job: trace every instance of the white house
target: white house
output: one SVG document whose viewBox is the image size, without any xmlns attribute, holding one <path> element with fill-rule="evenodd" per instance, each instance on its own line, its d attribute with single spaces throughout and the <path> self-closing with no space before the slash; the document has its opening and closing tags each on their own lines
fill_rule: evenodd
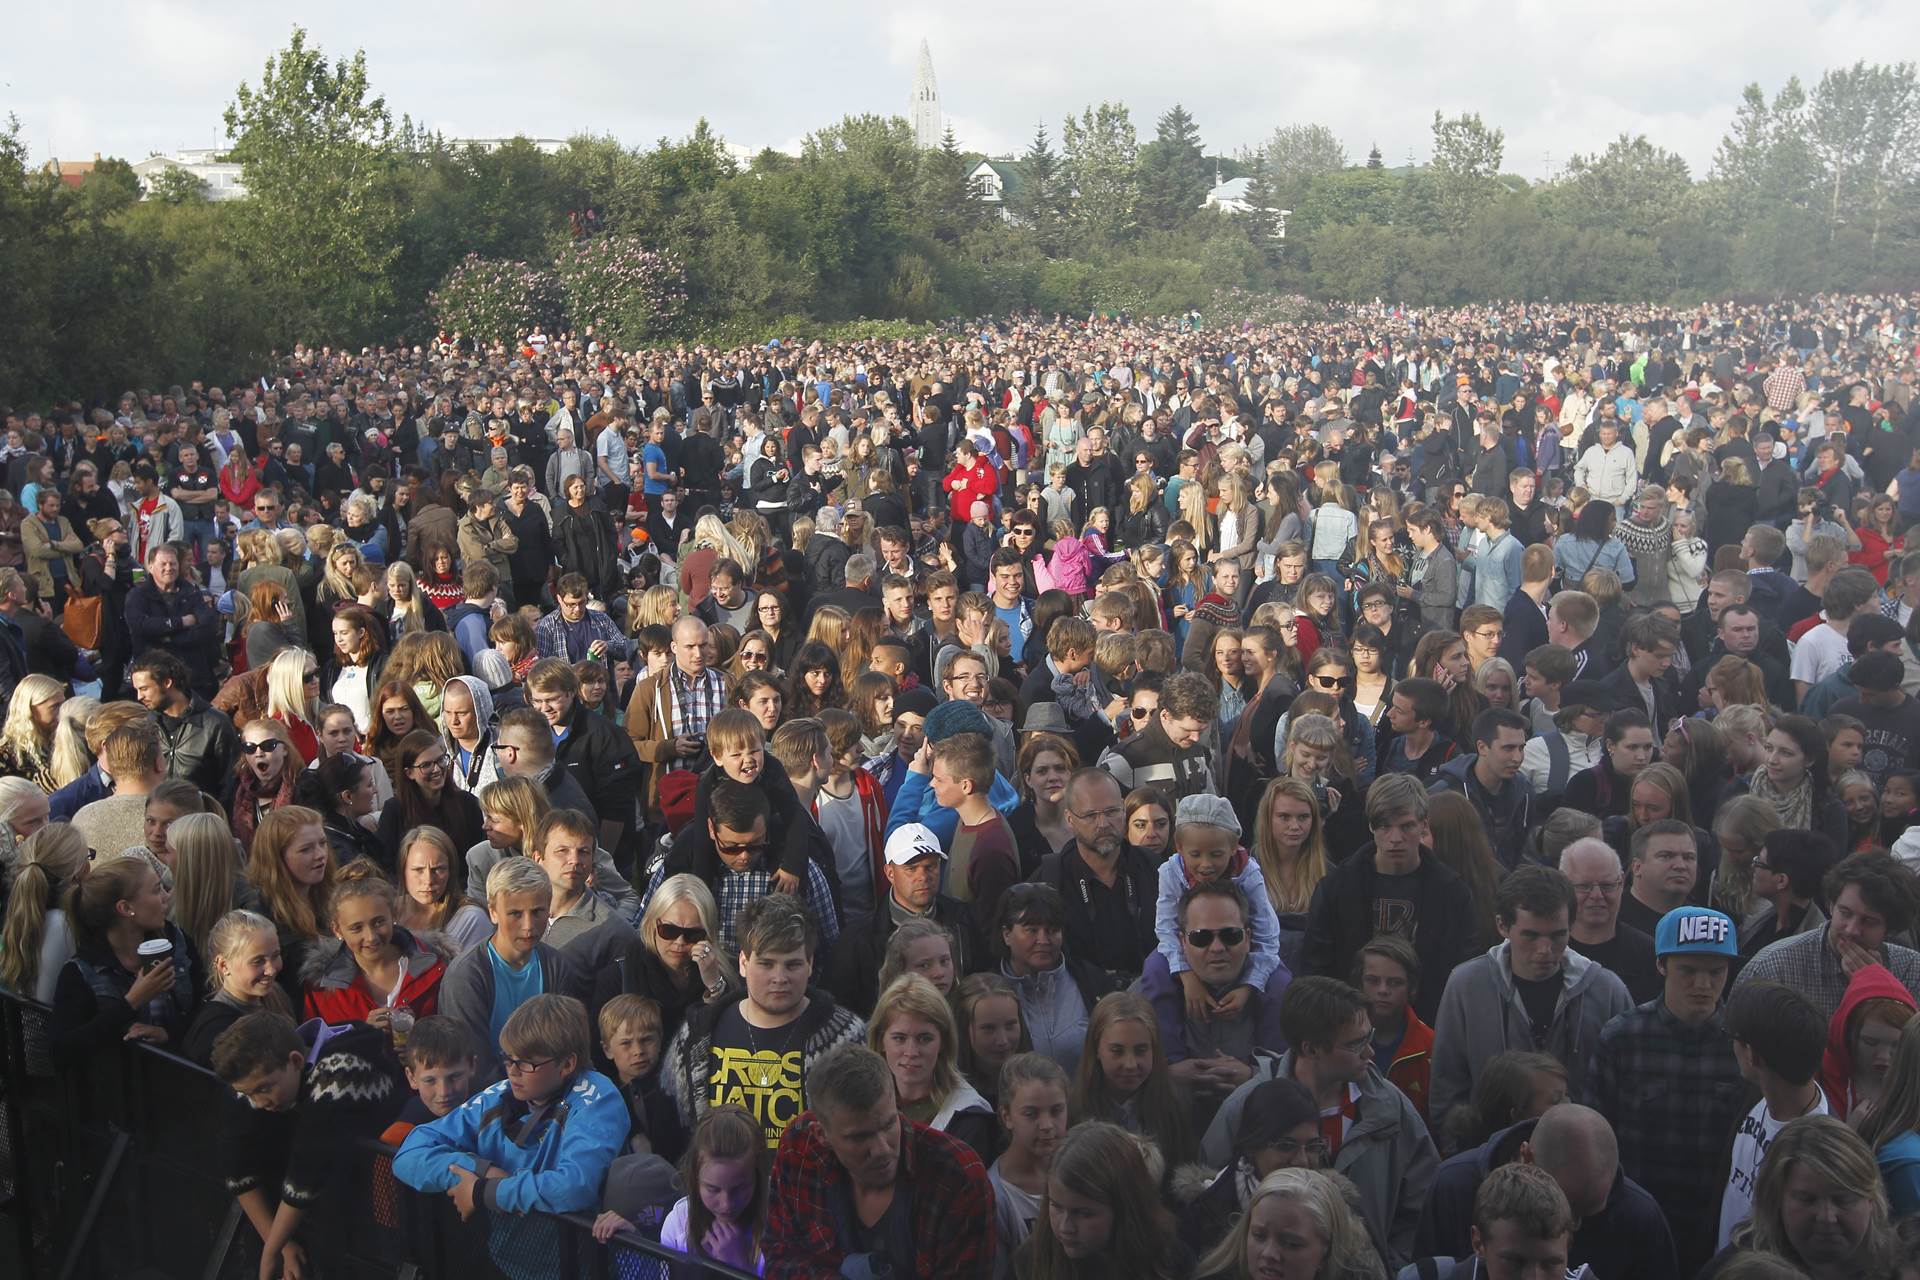
<svg viewBox="0 0 1920 1280">
<path fill-rule="evenodd" d="M 153 182 L 164 172 L 173 169 L 183 170 L 202 181 L 208 200 L 220 201 L 236 199 L 246 195 L 241 164 L 220 158 L 224 153 L 215 149 L 186 149 L 167 155 L 156 154 L 131 165 L 144 193 L 150 194 Z"/>
<path fill-rule="evenodd" d="M 1229 214 L 1245 214 L 1250 208 L 1247 197 L 1252 180 L 1246 176 L 1217 182 L 1209 192 L 1201 207 L 1219 210 Z M 1276 238 L 1285 239 L 1286 220 L 1292 210 L 1281 209 L 1274 211 L 1276 218 Z"/>
</svg>

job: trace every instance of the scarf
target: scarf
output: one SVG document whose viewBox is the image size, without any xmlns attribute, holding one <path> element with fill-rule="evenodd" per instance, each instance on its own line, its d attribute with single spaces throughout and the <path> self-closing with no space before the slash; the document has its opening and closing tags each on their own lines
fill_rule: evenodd
<svg viewBox="0 0 1920 1280">
<path fill-rule="evenodd" d="M 243 766 L 231 811 L 230 824 L 236 837 L 244 847 L 250 848 L 258 820 L 258 803 L 264 792 L 253 769 Z M 272 797 L 275 809 L 293 803 L 295 785 L 302 770 L 289 759 L 282 772 L 279 784 Z"/>
<path fill-rule="evenodd" d="M 1749 793 L 1767 801 L 1775 808 L 1783 827 L 1802 830 L 1811 830 L 1812 780 L 1810 776 L 1803 777 L 1795 789 L 1784 792 L 1775 787 L 1765 769 L 1758 769 L 1750 776 Z"/>
</svg>

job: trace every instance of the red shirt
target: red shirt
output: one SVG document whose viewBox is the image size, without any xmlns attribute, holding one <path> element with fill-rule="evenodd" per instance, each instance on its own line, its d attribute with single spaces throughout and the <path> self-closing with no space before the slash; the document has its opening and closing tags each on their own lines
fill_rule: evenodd
<svg viewBox="0 0 1920 1280">
<path fill-rule="evenodd" d="M 984 457 L 977 455 L 971 468 L 956 464 L 946 477 L 952 518 L 957 523 L 965 523 L 970 517 L 970 509 L 973 501 L 985 501 L 991 506 L 998 489 L 998 481 L 993 469 Z M 962 482 L 959 487 L 955 487 L 956 480 Z"/>
</svg>

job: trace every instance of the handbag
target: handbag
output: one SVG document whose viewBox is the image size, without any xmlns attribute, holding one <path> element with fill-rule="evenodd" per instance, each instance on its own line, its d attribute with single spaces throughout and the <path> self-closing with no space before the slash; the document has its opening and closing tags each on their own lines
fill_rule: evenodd
<svg viewBox="0 0 1920 1280">
<path fill-rule="evenodd" d="M 78 648 L 90 650 L 98 649 L 103 608 L 103 596 L 68 595 L 61 617 L 61 629 Z"/>
</svg>

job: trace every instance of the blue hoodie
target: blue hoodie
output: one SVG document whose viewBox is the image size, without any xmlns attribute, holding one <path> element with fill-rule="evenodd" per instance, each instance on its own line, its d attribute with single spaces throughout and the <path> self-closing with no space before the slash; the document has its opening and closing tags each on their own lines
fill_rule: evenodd
<svg viewBox="0 0 1920 1280">
<path fill-rule="evenodd" d="M 944 848 L 951 843 L 958 826 L 958 814 L 953 810 L 938 804 L 931 789 L 929 775 L 906 769 L 893 800 L 887 827 L 887 834 L 908 823 L 919 822 L 928 827 L 940 840 Z M 996 772 L 988 797 L 990 804 L 1005 817 L 1020 805 L 1021 798 L 1010 782 Z"/>
</svg>

